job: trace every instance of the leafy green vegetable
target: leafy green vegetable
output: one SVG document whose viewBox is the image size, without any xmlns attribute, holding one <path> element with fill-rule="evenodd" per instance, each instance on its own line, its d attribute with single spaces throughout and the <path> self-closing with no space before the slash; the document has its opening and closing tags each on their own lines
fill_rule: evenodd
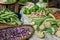
<svg viewBox="0 0 60 40">
<path fill-rule="evenodd" d="M 60 28 L 60 20 L 57 21 L 57 26 L 59 26 Z"/>
<path fill-rule="evenodd" d="M 19 0 L 18 3 L 21 4 L 25 4 L 29 1 L 27 0 Z"/>
<path fill-rule="evenodd" d="M 57 30 L 58 29 L 57 20 L 50 16 L 46 16 L 48 17 L 36 18 L 32 18 L 32 21 L 35 21 L 35 25 L 37 25 L 37 29 L 36 29 L 38 32 L 42 30 L 38 28 L 40 28 L 40 24 L 41 26 L 43 24 L 44 26 L 44 22 L 50 22 L 51 23 L 51 27 L 50 28 L 46 28 L 46 26 L 44 30 L 41 31 L 44 31 L 50 34 L 55 33 Z"/>
<path fill-rule="evenodd" d="M 30 12 L 35 12 L 35 10 L 36 12 L 35 7 L 34 7 L 30 9 L 32 11 Z"/>
<path fill-rule="evenodd" d="M 40 7 L 36 5 L 34 7 L 36 12 L 39 8 Z"/>
<path fill-rule="evenodd" d="M 56 32 L 58 28 L 57 25 L 52 25 L 52 26 L 55 30 Z"/>
<path fill-rule="evenodd" d="M 43 17 L 45 18 L 42 18 L 38 20 L 35 21 L 35 25 L 37 25 L 37 29 L 35 30 L 39 31 L 40 30 L 39 27 L 44 21 L 47 17 Z"/>
<path fill-rule="evenodd" d="M 44 30 L 46 31 L 46 32 L 50 34 L 52 34 L 52 29 L 50 28 Z"/>
<path fill-rule="evenodd" d="M 52 18 L 48 18 L 44 21 L 50 22 L 52 25 L 57 23 L 58 22 L 54 19 Z"/>
<path fill-rule="evenodd" d="M 41 18 L 40 20 L 36 20 L 35 25 L 36 25 L 40 26 L 44 21 L 47 17 L 43 17 L 45 18 Z"/>
</svg>

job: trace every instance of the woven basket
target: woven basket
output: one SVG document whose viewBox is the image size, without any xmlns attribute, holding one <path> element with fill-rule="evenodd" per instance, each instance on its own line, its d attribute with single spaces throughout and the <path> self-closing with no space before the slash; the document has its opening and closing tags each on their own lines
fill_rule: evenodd
<svg viewBox="0 0 60 40">
<path fill-rule="evenodd" d="M 13 3 L 9 4 L 4 4 L 0 3 L 0 10 L 5 9 L 3 8 L 7 8 L 14 12 L 18 12 L 19 8 L 19 6 L 17 0 Z"/>
<path fill-rule="evenodd" d="M 21 40 L 29 40 L 29 38 L 31 38 L 34 33 L 35 30 L 34 29 L 31 25 L 21 25 L 19 26 L 11 24 L 5 23 L 1 23 L 0 21 L 0 30 L 2 30 L 10 28 L 21 27 L 19 28 L 23 27 L 27 27 L 26 28 L 30 27 L 32 31 L 31 35 L 30 36 L 26 38 L 22 38 Z M 17 39 L 16 38 L 16 40 L 17 40 Z"/>
<path fill-rule="evenodd" d="M 15 4 L 7 5 L 6 5 L 0 4 L 0 10 L 4 10 L 2 9 L 6 8 L 6 6 L 8 7 L 7 8 L 11 10 L 11 11 L 18 12 L 18 8 L 19 6 L 16 2 Z"/>
<path fill-rule="evenodd" d="M 0 29 L 9 28 L 9 27 L 13 27 L 17 26 L 17 25 L 5 23 L 0 22 Z"/>
</svg>

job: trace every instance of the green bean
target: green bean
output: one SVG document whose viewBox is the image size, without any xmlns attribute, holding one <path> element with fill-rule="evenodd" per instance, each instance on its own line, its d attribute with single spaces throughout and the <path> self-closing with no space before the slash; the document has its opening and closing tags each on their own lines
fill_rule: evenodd
<svg viewBox="0 0 60 40">
<path fill-rule="evenodd" d="M 12 12 L 8 9 L 3 9 L 0 13 L 0 22 L 4 22 L 13 24 L 20 25 L 21 25 L 21 22 L 18 17 L 14 12 Z"/>
<path fill-rule="evenodd" d="M 12 12 L 12 14 L 8 12 L 4 13 L 6 14 L 1 14 L 0 16 L 3 17 L 4 15 L 4 17 L 8 15 L 15 15 L 16 17 L 16 14 L 13 14 Z"/>
</svg>

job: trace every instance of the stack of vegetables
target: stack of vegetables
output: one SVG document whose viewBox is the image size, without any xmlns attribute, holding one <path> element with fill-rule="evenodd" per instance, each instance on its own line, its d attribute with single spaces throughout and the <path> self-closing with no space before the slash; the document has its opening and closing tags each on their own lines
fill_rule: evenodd
<svg viewBox="0 0 60 40">
<path fill-rule="evenodd" d="M 30 15 L 31 15 L 29 19 L 31 20 L 33 26 L 38 33 L 37 35 L 39 36 L 37 37 L 44 38 L 45 35 L 44 32 L 50 33 L 48 34 L 52 35 L 57 35 L 55 36 L 60 37 L 60 32 L 59 34 L 60 30 L 60 21 L 53 16 L 52 13 L 53 13 L 52 10 L 51 10 L 37 6 L 36 4 L 35 6 L 30 9 L 29 8 L 25 8 L 23 12 L 25 15 Z M 42 17 L 36 17 L 38 18 L 35 17 L 31 17 L 33 15 L 30 14 L 34 14 L 33 12 L 37 12 L 39 13 L 35 13 L 35 15 L 38 14 L 37 16 L 40 15 Z M 28 16 L 27 16 L 27 17 L 28 17 Z"/>
<path fill-rule="evenodd" d="M 46 32 L 50 34 L 51 35 L 57 35 L 55 36 L 60 37 L 60 33 L 59 35 L 60 29 L 60 21 L 55 19 L 54 16 L 53 17 L 50 13 L 48 16 L 39 18 L 31 18 L 32 24 L 34 28 L 38 33 L 37 36 L 41 38 L 44 38 L 44 32 Z"/>
<path fill-rule="evenodd" d="M 4 10 L 0 11 L 0 22 L 12 24 L 21 25 L 21 21 L 18 17 L 18 15 L 15 15 L 17 14 L 13 12 L 8 9 L 2 9 Z"/>
<path fill-rule="evenodd" d="M 46 8 L 40 7 L 37 5 L 32 5 L 33 7 L 29 9 L 29 7 L 24 9 L 23 13 L 27 15 L 32 14 L 32 12 L 41 12 L 39 13 L 44 12 L 47 14 L 52 12 L 52 10 L 47 10 Z"/>
<path fill-rule="evenodd" d="M 22 26 L 20 27 L 9 28 L 1 30 L 0 31 L 0 40 L 23 40 L 24 39 L 25 40 L 30 37 L 31 37 L 31 36 L 33 32 L 34 31 L 32 27 L 28 26 Z"/>
</svg>

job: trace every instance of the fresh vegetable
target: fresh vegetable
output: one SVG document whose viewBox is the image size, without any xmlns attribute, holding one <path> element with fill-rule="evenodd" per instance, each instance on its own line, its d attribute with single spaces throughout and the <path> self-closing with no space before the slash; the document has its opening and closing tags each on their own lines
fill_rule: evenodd
<svg viewBox="0 0 60 40">
<path fill-rule="evenodd" d="M 1 30 L 0 31 L 0 40 L 13 40 L 11 39 L 15 40 L 19 40 L 28 38 L 32 35 L 33 31 L 33 28 L 28 26 L 22 26 L 20 27 L 8 28 Z"/>
<path fill-rule="evenodd" d="M 37 36 L 40 38 L 43 38 L 44 37 L 44 33 L 42 32 L 38 32 Z"/>
<path fill-rule="evenodd" d="M 55 28 L 51 27 L 52 31 L 52 35 L 53 34 L 56 32 Z"/>
<path fill-rule="evenodd" d="M 52 34 L 52 29 L 50 28 L 46 28 L 48 29 L 45 29 L 47 33 Z"/>
<path fill-rule="evenodd" d="M 57 25 L 59 20 L 57 20 L 53 17 L 49 15 L 50 16 L 38 18 L 32 18 L 32 23 L 34 20 L 34 25 L 33 26 L 37 32 L 42 31 L 43 32 L 44 31 L 52 35 L 54 35 L 56 32 L 58 30 L 60 30 L 60 29 L 58 29 L 60 27 Z M 37 35 L 38 35 L 38 34 L 37 33 Z M 41 37 L 40 36 L 40 38 L 41 38 Z"/>
<path fill-rule="evenodd" d="M 4 10 L 0 11 L 0 22 L 13 24 L 20 25 L 21 25 L 21 22 L 17 15 L 13 12 L 12 12 L 8 9 L 2 9 Z"/>
<path fill-rule="evenodd" d="M 46 18 L 47 17 L 44 18 L 39 19 L 41 20 L 36 20 L 35 23 L 36 26 L 37 24 L 37 28 L 36 28 L 38 32 L 41 28 L 39 30 L 39 28 L 43 23 L 43 22 Z"/>
<path fill-rule="evenodd" d="M 55 33 L 58 29 L 58 26 L 56 25 L 52 25 L 52 26 L 55 30 Z"/>
<path fill-rule="evenodd" d="M 31 10 L 30 10 L 26 8 L 24 12 L 22 13 L 29 15 L 27 14 L 31 14 Z"/>
<path fill-rule="evenodd" d="M 46 32 L 50 34 L 54 34 L 55 32 L 55 31 L 54 27 L 49 28 L 45 29 Z"/>
<path fill-rule="evenodd" d="M 60 27 L 60 20 L 58 20 L 57 23 L 58 27 Z"/>
<path fill-rule="evenodd" d="M 51 26 L 50 22 L 45 22 L 44 25 L 46 28 L 50 28 Z"/>
<path fill-rule="evenodd" d="M 55 34 L 56 36 L 60 38 L 60 31 L 57 31 Z"/>
<path fill-rule="evenodd" d="M 37 25 L 35 25 L 32 27 L 36 30 L 37 29 Z"/>
<path fill-rule="evenodd" d="M 33 25 L 37 25 L 37 29 L 40 29 L 38 28 L 42 25 L 46 26 L 43 24 L 46 22 L 43 22 L 49 18 L 50 17 L 43 17 L 45 18 L 41 17 L 43 18 L 38 19 L 40 18 L 38 18 L 33 19 L 32 17 L 32 21 L 36 20 L 35 21 L 35 24 Z M 50 22 L 49 25 L 51 25 Z"/>
<path fill-rule="evenodd" d="M 39 28 L 41 29 L 39 30 L 44 30 L 45 28 L 46 27 L 42 24 L 42 26 L 41 24 Z"/>
<path fill-rule="evenodd" d="M 58 27 L 58 30 L 60 30 L 60 27 Z"/>
<path fill-rule="evenodd" d="M 34 7 L 33 7 L 29 9 L 29 7 L 24 9 L 23 13 L 25 14 L 29 14 L 28 15 L 33 13 L 31 12 L 38 12 L 40 14 L 41 13 L 42 14 L 46 13 L 44 14 L 47 15 L 51 13 L 52 13 L 52 11 L 48 9 L 42 7 L 38 7 L 40 6 L 34 4 Z"/>
<path fill-rule="evenodd" d="M 36 5 L 30 9 L 28 9 L 28 12 L 25 13 L 25 11 L 27 11 L 26 9 L 28 8 L 23 9 L 25 10 L 23 11 L 26 16 L 30 19 L 31 19 L 31 22 L 33 23 L 31 23 L 35 29 L 39 34 L 36 35 L 42 35 L 38 32 L 42 31 L 40 32 L 47 32 L 48 34 L 55 35 L 55 33 L 59 30 L 60 30 L 59 26 L 60 28 L 60 18 L 59 20 L 57 19 L 56 18 L 52 13 L 53 13 L 53 11 L 49 9 L 43 8 L 45 7 L 40 7 L 37 5 Z M 41 37 L 39 38 L 43 38 L 43 36 L 39 36 Z M 40 0 L 42 1 L 44 0 Z M 43 33 L 41 34 L 43 35 Z M 30 10 L 31 11 L 29 11 L 29 10 Z M 59 29 L 58 30 L 58 28 L 59 28 Z"/>
<path fill-rule="evenodd" d="M 29 1 L 27 0 L 19 0 L 18 3 L 21 4 L 25 4 Z"/>
</svg>

